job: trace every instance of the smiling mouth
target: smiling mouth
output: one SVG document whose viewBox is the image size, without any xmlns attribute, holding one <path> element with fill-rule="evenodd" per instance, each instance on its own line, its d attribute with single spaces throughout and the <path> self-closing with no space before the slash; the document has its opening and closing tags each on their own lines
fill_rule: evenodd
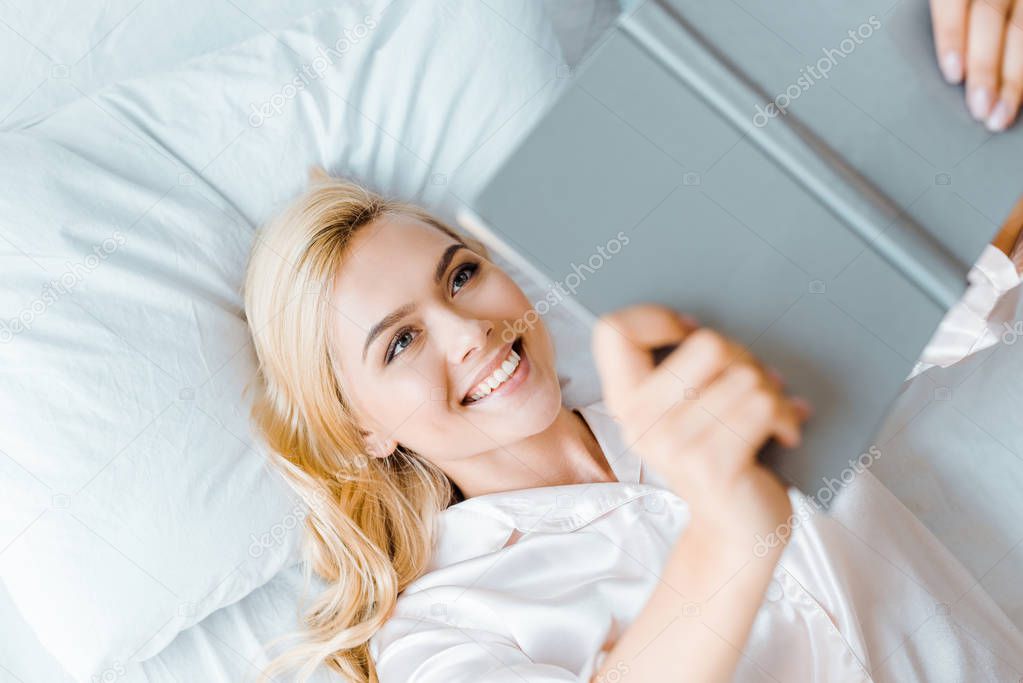
<svg viewBox="0 0 1023 683">
<path fill-rule="evenodd" d="M 502 386 L 513 379 L 520 370 L 522 359 L 522 338 L 520 337 L 513 342 L 509 355 L 497 369 L 469 391 L 462 401 L 462 405 L 470 405 L 486 399 L 492 393 L 499 390 Z"/>
</svg>

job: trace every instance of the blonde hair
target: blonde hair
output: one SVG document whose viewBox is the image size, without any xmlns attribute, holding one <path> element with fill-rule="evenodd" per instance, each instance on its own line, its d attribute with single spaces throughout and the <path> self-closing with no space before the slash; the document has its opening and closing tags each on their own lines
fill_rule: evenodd
<svg viewBox="0 0 1023 683">
<path fill-rule="evenodd" d="M 378 681 L 368 646 L 369 638 L 385 623 L 401 591 L 424 571 L 432 552 L 436 515 L 461 495 L 439 468 L 401 446 L 387 458 L 368 457 L 363 435 L 350 410 L 331 350 L 331 283 L 356 232 L 388 213 L 414 216 L 486 255 L 482 245 L 461 235 L 419 207 L 383 197 L 355 183 L 331 178 L 321 171 L 313 171 L 309 190 L 261 230 L 251 253 L 244 285 L 245 309 L 258 360 L 257 391 L 252 410 L 253 422 L 272 450 L 272 459 L 309 508 L 303 545 L 307 584 L 313 571 L 329 584 L 304 615 L 304 630 L 286 639 L 298 642 L 268 665 L 261 680 L 285 669 L 297 669 L 296 679 L 303 682 L 322 664 L 352 681 L 361 683 Z"/>
</svg>

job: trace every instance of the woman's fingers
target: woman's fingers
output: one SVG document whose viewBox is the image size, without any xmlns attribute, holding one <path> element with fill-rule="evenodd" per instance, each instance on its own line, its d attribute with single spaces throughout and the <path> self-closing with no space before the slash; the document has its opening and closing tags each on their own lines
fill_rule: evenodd
<svg viewBox="0 0 1023 683">
<path fill-rule="evenodd" d="M 682 344 L 663 360 L 658 374 L 651 378 L 649 388 L 644 388 L 644 392 L 668 398 L 683 395 L 687 392 L 698 392 L 721 372 L 740 358 L 742 351 L 739 346 L 722 335 L 708 328 L 700 328 L 689 335 Z"/>
<path fill-rule="evenodd" d="M 945 79 L 951 84 L 958 84 L 964 78 L 966 40 L 967 14 L 970 0 L 930 0 L 934 38 L 938 62 Z"/>
<path fill-rule="evenodd" d="M 700 428 L 693 430 L 693 437 L 698 436 L 708 429 L 723 427 L 738 434 L 743 425 L 728 425 L 729 421 L 736 405 L 741 404 L 742 400 L 763 385 L 764 377 L 758 369 L 748 364 L 742 364 L 730 367 L 722 372 L 720 376 L 701 392 L 689 411 L 692 415 L 688 420 Z"/>
<path fill-rule="evenodd" d="M 966 95 L 967 107 L 973 117 L 979 121 L 986 121 L 993 109 L 1001 72 L 1003 40 L 1008 13 L 1013 0 L 975 0 L 970 6 L 967 32 Z"/>
<path fill-rule="evenodd" d="M 808 415 L 802 406 L 793 399 L 782 397 L 777 406 L 774 428 L 772 433 L 781 445 L 790 448 L 798 446 L 802 439 L 802 423 Z"/>
<path fill-rule="evenodd" d="M 705 437 L 708 443 L 714 444 L 712 451 L 730 454 L 739 459 L 729 464 L 742 466 L 753 458 L 766 441 L 773 435 L 777 435 L 779 426 L 779 407 L 786 402 L 783 397 L 778 397 L 763 389 L 748 395 L 741 401 L 731 406 L 730 410 L 710 429 Z M 781 430 L 787 434 L 788 430 L 784 428 Z"/>
<path fill-rule="evenodd" d="M 813 409 L 808 400 L 800 396 L 791 397 L 791 403 L 799 421 L 802 422 L 806 420 L 813 415 Z"/>
<path fill-rule="evenodd" d="M 930 0 L 935 46 L 939 65 L 946 80 L 954 84 L 966 79 L 966 106 L 972 117 L 984 123 L 991 132 L 999 132 L 1008 129 L 1017 118 L 1023 99 L 1023 0 Z"/>
<path fill-rule="evenodd" d="M 785 446 L 796 446 L 800 440 L 800 424 L 809 414 L 798 402 L 783 395 L 783 377 L 764 368 L 745 347 L 725 336 L 686 320 L 672 311 L 661 306 L 639 305 L 603 316 L 594 331 L 594 355 L 601 375 L 605 403 L 621 424 L 626 441 L 670 482 L 673 489 L 690 502 L 702 497 L 712 502 L 717 492 L 726 491 L 742 472 L 763 475 L 752 458 L 772 434 Z M 670 344 L 676 346 L 659 365 L 654 363 L 650 350 Z"/>
<path fill-rule="evenodd" d="M 619 412 L 618 401 L 632 394 L 638 386 L 655 368 L 651 350 L 657 347 L 680 342 L 691 332 L 693 326 L 672 310 L 665 307 L 651 304 L 641 304 L 622 309 L 602 316 L 593 330 L 592 345 L 594 360 L 600 376 L 606 403 L 613 413 Z"/>
<path fill-rule="evenodd" d="M 801 438 L 801 424 L 810 414 L 809 404 L 801 398 L 787 398 L 782 391 L 782 380 L 780 376 L 772 377 L 772 372 L 746 362 L 725 369 L 718 378 L 704 390 L 688 419 L 695 424 L 698 417 L 701 426 L 713 429 L 725 429 L 744 440 L 752 453 L 759 449 L 768 436 L 773 435 L 786 447 L 797 446 Z M 773 412 L 769 409 L 766 428 L 758 420 L 756 404 L 766 402 L 774 406 Z M 752 402 L 754 415 L 752 424 L 748 423 L 743 406 Z"/>
<path fill-rule="evenodd" d="M 986 121 L 987 128 L 993 132 L 1004 131 L 1012 125 L 1018 113 L 1023 95 L 1023 1 L 1015 3 L 1005 32 L 1004 49 L 1002 57 L 1000 94 L 996 103 Z"/>
</svg>

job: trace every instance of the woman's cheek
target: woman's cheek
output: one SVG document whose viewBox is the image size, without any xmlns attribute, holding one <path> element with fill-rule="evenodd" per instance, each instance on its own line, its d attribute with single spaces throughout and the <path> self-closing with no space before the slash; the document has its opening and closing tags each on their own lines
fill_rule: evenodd
<svg viewBox="0 0 1023 683">
<path fill-rule="evenodd" d="M 376 406 L 379 414 L 388 416 L 386 421 L 392 429 L 396 428 L 410 417 L 415 410 L 431 399 L 432 387 L 444 385 L 436 381 L 432 381 L 426 371 L 428 366 L 419 358 L 403 361 L 403 367 L 391 368 L 402 376 L 394 381 L 378 379 L 375 383 Z"/>
<path fill-rule="evenodd" d="M 503 300 L 509 302 L 511 317 L 517 320 L 525 319 L 532 308 L 532 304 L 523 291 L 511 278 L 502 273 L 504 281 L 501 296 Z"/>
</svg>

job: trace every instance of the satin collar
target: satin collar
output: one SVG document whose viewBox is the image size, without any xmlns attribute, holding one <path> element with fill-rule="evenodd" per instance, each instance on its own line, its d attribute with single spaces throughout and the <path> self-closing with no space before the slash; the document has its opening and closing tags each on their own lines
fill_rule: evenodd
<svg viewBox="0 0 1023 683">
<path fill-rule="evenodd" d="M 441 513 L 438 543 L 431 565 L 433 569 L 499 551 L 515 532 L 567 533 L 577 530 L 622 505 L 651 494 L 675 496 L 660 485 L 659 480 L 648 481 L 642 461 L 622 441 L 617 423 L 602 403 L 597 403 L 576 409 L 587 423 L 601 447 L 618 481 L 540 487 L 499 492 L 472 497 L 451 506 Z"/>
</svg>

